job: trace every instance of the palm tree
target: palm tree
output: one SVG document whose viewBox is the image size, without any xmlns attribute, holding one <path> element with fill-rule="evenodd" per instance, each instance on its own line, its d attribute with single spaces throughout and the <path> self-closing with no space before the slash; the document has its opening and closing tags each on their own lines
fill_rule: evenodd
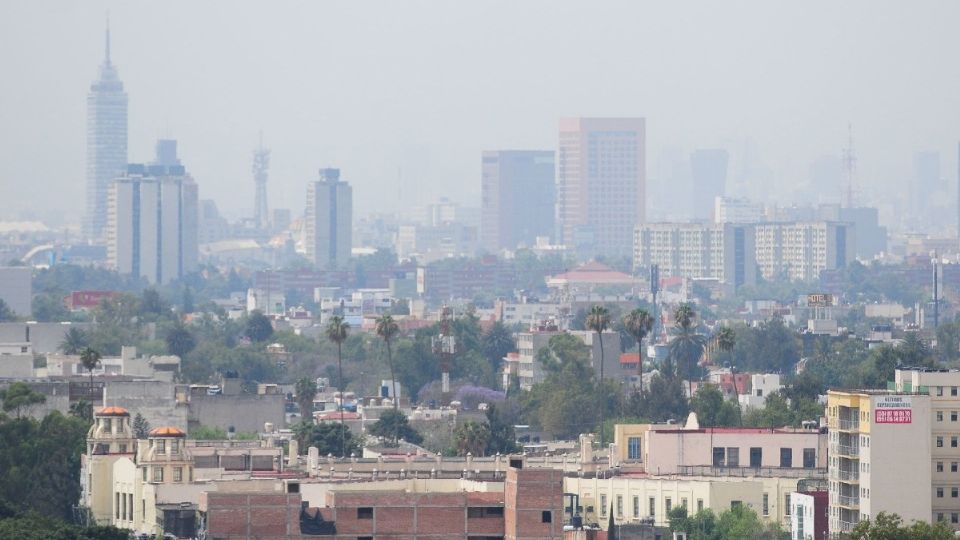
<svg viewBox="0 0 960 540">
<path fill-rule="evenodd" d="M 86 347 L 80 354 L 80 361 L 82 366 L 89 372 L 91 393 L 93 386 L 93 371 L 97 366 L 100 363 L 101 357 L 100 353 L 90 347 Z"/>
<path fill-rule="evenodd" d="M 376 333 L 383 339 L 386 346 L 389 367 L 391 375 L 392 391 L 394 410 L 398 410 L 398 399 L 396 385 L 396 380 L 394 366 L 392 361 L 391 340 L 395 338 L 399 333 L 399 326 L 390 314 L 385 314 L 376 319 Z"/>
<path fill-rule="evenodd" d="M 306 422 L 309 415 L 312 424 L 312 418 L 313 400 L 317 392 L 317 386 L 315 381 L 308 377 L 302 377 L 295 384 L 296 401 L 300 409 L 302 422 Z"/>
<path fill-rule="evenodd" d="M 633 310 L 624 317 L 622 322 L 625 330 L 637 341 L 638 345 L 639 371 L 640 384 L 639 388 L 641 398 L 643 395 L 643 364 L 642 341 L 651 330 L 654 322 L 652 315 L 645 310 L 637 308 Z"/>
<path fill-rule="evenodd" d="M 604 420 L 606 404 L 606 396 L 604 390 L 604 354 L 602 338 L 602 333 L 609 327 L 610 321 L 609 311 L 606 307 L 599 305 L 595 305 L 591 309 L 587 316 L 585 323 L 586 328 L 597 333 L 600 349 L 600 390 L 599 394 L 601 399 L 600 414 L 600 439 L 601 448 L 605 446 L 604 435 Z"/>
<path fill-rule="evenodd" d="M 717 331 L 714 337 L 717 348 L 721 351 L 729 353 L 734 349 L 736 342 L 736 335 L 733 329 L 727 326 L 722 326 Z M 735 368 L 732 358 L 731 359 L 730 365 L 731 369 L 731 375 L 735 396 L 738 413 L 738 423 L 742 426 L 742 412 L 740 407 Z"/>
<path fill-rule="evenodd" d="M 345 455 L 345 434 L 344 411 L 344 400 L 345 390 L 343 382 L 342 363 L 342 344 L 347 338 L 350 325 L 340 316 L 332 316 L 326 328 L 326 335 L 329 340 L 337 344 L 338 358 L 338 382 L 337 386 L 340 391 L 340 402 L 339 407 L 340 413 L 341 451 L 341 455 Z"/>
<path fill-rule="evenodd" d="M 694 322 L 696 315 L 690 304 L 682 304 L 675 312 L 674 317 L 675 321 L 674 325 L 677 333 L 669 345 L 669 356 L 673 358 L 678 376 L 686 376 L 688 384 L 688 394 L 692 397 L 692 377 L 698 363 L 704 351 L 706 343 L 706 338 L 697 332 Z"/>
<path fill-rule="evenodd" d="M 60 344 L 59 348 L 64 354 L 71 355 L 78 355 L 87 345 L 89 340 L 87 334 L 82 330 L 72 326 L 65 334 L 63 340 Z"/>
</svg>

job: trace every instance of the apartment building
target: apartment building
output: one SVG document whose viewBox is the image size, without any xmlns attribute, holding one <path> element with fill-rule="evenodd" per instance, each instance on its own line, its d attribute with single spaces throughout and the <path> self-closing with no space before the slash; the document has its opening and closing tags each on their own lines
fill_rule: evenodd
<svg viewBox="0 0 960 540">
<path fill-rule="evenodd" d="M 759 223 L 755 225 L 756 265 L 765 280 L 784 279 L 806 281 L 818 280 L 822 271 L 842 268 L 854 260 L 856 252 L 856 242 L 853 224 L 823 221 L 814 222 L 793 222 Z"/>
<path fill-rule="evenodd" d="M 932 509 L 931 521 L 946 521 L 956 528 L 960 528 L 960 441 L 960 373 L 958 369 L 902 368 L 895 371 L 895 387 L 898 392 L 927 394 L 930 399 L 930 423 L 931 431 L 928 438 L 932 443 L 930 447 L 932 491 Z"/>
<path fill-rule="evenodd" d="M 933 499 L 931 453 L 931 398 L 925 394 L 879 390 L 829 390 L 826 410 L 829 427 L 829 531 L 832 536 L 850 532 L 860 520 L 874 517 L 880 512 L 897 513 L 907 522 L 915 520 L 930 521 Z M 955 437 L 951 443 L 958 444 Z"/>
<path fill-rule="evenodd" d="M 634 237 L 634 267 L 648 267 L 653 264 L 659 265 L 661 277 L 675 276 L 694 279 L 716 279 L 734 289 L 741 286 L 755 284 L 757 273 L 755 254 L 754 225 L 726 223 L 650 223 L 636 226 Z"/>
</svg>

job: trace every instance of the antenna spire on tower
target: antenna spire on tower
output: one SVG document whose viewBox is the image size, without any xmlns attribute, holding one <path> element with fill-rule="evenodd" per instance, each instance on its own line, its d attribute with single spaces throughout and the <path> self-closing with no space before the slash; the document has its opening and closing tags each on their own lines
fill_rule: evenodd
<svg viewBox="0 0 960 540">
<path fill-rule="evenodd" d="M 105 40 L 105 65 L 111 65 L 110 44 L 110 27 L 109 12 L 106 19 Z"/>
</svg>

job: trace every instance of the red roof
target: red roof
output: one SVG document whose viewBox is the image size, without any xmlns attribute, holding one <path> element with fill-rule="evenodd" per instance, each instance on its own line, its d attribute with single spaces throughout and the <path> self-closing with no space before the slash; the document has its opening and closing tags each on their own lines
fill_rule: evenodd
<svg viewBox="0 0 960 540">
<path fill-rule="evenodd" d="M 587 283 L 613 283 L 632 284 L 636 282 L 635 278 L 627 274 L 615 270 L 599 262 L 591 261 L 572 270 L 549 278 L 550 281 L 582 282 Z"/>
</svg>

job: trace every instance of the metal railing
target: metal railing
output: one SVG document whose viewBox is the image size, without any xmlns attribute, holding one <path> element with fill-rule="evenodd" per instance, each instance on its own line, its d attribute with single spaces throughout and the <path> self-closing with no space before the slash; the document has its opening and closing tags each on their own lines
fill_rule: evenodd
<svg viewBox="0 0 960 540">
<path fill-rule="evenodd" d="M 834 469 L 831 473 L 832 479 L 845 482 L 857 482 L 859 479 L 859 470 L 844 470 Z"/>
<path fill-rule="evenodd" d="M 859 420 L 839 419 L 838 424 L 840 430 L 855 431 L 859 431 L 860 424 Z"/>
<path fill-rule="evenodd" d="M 827 475 L 827 468 L 764 467 L 726 467 L 704 466 L 680 466 L 678 468 L 678 475 L 708 476 L 745 477 L 800 478 L 825 479 Z"/>
<path fill-rule="evenodd" d="M 852 496 L 838 495 L 838 501 L 839 505 L 844 506 L 852 507 L 859 506 L 859 496 Z"/>
<path fill-rule="evenodd" d="M 852 456 L 856 457 L 859 456 L 859 444 L 848 445 L 838 444 L 831 444 L 831 452 L 832 452 L 838 455 L 848 456 Z"/>
</svg>

